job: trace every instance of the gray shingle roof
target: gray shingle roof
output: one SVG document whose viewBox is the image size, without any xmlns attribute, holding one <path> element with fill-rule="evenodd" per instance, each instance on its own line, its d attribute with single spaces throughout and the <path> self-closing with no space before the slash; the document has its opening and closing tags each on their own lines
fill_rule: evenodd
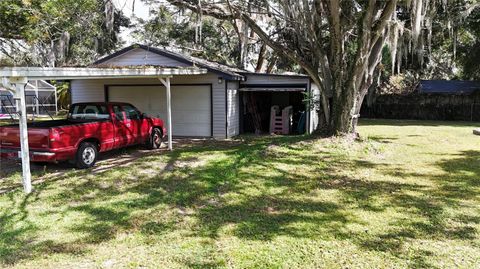
<svg viewBox="0 0 480 269">
<path fill-rule="evenodd" d="M 248 71 L 233 67 L 207 60 L 170 51 L 167 50 L 140 44 L 134 44 L 118 51 L 114 53 L 100 59 L 93 63 L 93 65 L 100 65 L 105 62 L 111 59 L 121 55 L 129 51 L 137 48 L 141 48 L 160 55 L 172 58 L 181 62 L 195 66 L 202 67 L 212 72 L 217 73 L 229 79 L 238 80 L 244 80 L 244 77 L 241 73 L 249 72 Z"/>
<path fill-rule="evenodd" d="M 457 94 L 469 94 L 475 91 L 480 91 L 480 81 L 472 81 L 450 80 L 420 80 L 419 90 L 424 93 L 434 93 Z"/>
<path fill-rule="evenodd" d="M 245 80 L 245 75 L 254 75 L 277 76 L 302 77 L 308 77 L 307 75 L 297 74 L 273 74 L 261 73 L 253 72 L 211 61 L 196 57 L 190 56 L 183 54 L 163 49 L 145 45 L 139 44 L 134 44 L 118 51 L 114 53 L 102 58 L 93 63 L 93 65 L 100 65 L 105 62 L 109 60 L 125 53 L 136 48 L 140 48 L 163 56 L 172 58 L 181 62 L 194 66 L 202 67 L 214 73 L 220 74 L 223 78 L 234 80 Z"/>
</svg>

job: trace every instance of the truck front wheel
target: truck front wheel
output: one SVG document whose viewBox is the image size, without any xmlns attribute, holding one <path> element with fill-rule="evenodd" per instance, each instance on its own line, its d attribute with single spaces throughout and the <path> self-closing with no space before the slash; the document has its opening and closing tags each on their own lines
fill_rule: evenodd
<svg viewBox="0 0 480 269">
<path fill-rule="evenodd" d="M 77 168 L 82 169 L 93 167 L 97 159 L 98 153 L 97 147 L 92 143 L 88 142 L 84 142 L 82 143 L 81 143 L 78 149 L 76 156 L 76 164 Z"/>
<path fill-rule="evenodd" d="M 162 141 L 162 131 L 158 128 L 153 128 L 152 132 L 148 141 L 147 142 L 147 147 L 150 149 L 157 149 L 161 147 Z"/>
</svg>

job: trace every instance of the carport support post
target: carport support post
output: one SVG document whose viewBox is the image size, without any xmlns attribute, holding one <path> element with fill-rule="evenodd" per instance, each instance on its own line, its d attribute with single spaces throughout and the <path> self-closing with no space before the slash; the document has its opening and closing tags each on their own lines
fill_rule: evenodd
<svg viewBox="0 0 480 269">
<path fill-rule="evenodd" d="M 165 77 L 165 79 L 159 77 L 159 79 L 166 88 L 167 109 L 167 123 L 168 143 L 168 149 L 171 151 L 173 149 L 172 144 L 172 122 L 171 103 L 171 92 L 170 77 Z"/>
<path fill-rule="evenodd" d="M 25 87 L 29 80 L 25 77 L 11 77 L 7 80 L 9 85 L 12 91 L 13 89 L 12 84 L 14 84 L 15 93 L 14 94 L 14 98 L 16 102 L 17 112 L 19 116 L 20 141 L 21 151 L 23 180 L 23 184 L 25 193 L 29 194 L 32 190 L 31 179 L 30 167 L 29 148 L 28 138 L 27 119 L 26 104 L 25 97 Z"/>
</svg>

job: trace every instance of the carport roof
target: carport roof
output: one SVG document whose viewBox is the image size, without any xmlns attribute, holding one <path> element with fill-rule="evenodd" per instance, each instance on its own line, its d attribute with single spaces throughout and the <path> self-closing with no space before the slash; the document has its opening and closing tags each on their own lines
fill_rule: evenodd
<svg viewBox="0 0 480 269">
<path fill-rule="evenodd" d="M 26 77 L 31 80 L 40 79 L 57 79 L 61 80 L 72 79 L 86 79 L 109 78 L 133 78 L 156 77 L 168 77 L 176 75 L 198 75 L 208 73 L 207 69 L 194 67 L 145 67 L 141 68 L 137 67 L 107 68 L 95 67 L 82 68 L 70 67 L 65 68 L 57 67 L 2 67 L 0 70 L 0 77 Z"/>
</svg>

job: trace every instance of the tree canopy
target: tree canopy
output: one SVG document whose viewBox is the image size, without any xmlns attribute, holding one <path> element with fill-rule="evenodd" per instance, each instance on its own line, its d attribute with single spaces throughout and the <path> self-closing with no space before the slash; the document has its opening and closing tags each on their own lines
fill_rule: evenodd
<svg viewBox="0 0 480 269">
<path fill-rule="evenodd" d="M 150 18 L 138 18 L 133 34 L 138 42 L 150 45 L 174 47 L 193 55 L 259 72 L 286 71 L 298 71 L 307 74 L 321 89 L 319 108 L 322 128 L 332 134 L 354 133 L 362 102 L 369 89 L 377 85 L 380 79 L 403 73 L 412 74 L 417 78 L 470 79 L 480 79 L 480 3 L 476 0 L 340 0 L 336 1 L 318 0 L 141 0 L 154 7 Z M 0 60 L 2 64 L 20 64 L 50 66 L 79 65 L 89 64 L 101 55 L 111 52 L 123 43 L 118 37 L 121 26 L 130 26 L 129 19 L 125 18 L 121 11 L 115 9 L 111 0 L 2 0 L 0 4 L 0 53 L 4 56 Z"/>
<path fill-rule="evenodd" d="M 21 64 L 46 66 L 83 65 L 91 63 L 97 56 L 110 52 L 119 46 L 118 34 L 121 26 L 128 26 L 129 20 L 116 10 L 110 0 L 84 0 L 80 1 L 74 0 L 2 0 L 0 4 L 0 52 L 4 55 L 3 64 Z"/>
<path fill-rule="evenodd" d="M 297 64 L 321 87 L 321 105 L 323 124 L 329 133 L 337 134 L 354 132 L 361 105 L 368 90 L 384 68 L 382 61 L 385 46 L 391 51 L 389 58 L 391 73 L 409 69 L 419 70 L 424 73 L 441 68 L 445 64 L 435 63 L 435 51 L 439 56 L 444 48 L 451 48 L 452 57 L 440 57 L 442 61 L 446 58 L 455 62 L 458 49 L 459 35 L 465 28 L 462 24 L 474 12 L 478 12 L 479 5 L 475 0 L 458 1 L 436 0 L 381 1 L 371 0 L 366 1 L 348 0 L 339 1 L 311 0 L 296 1 L 290 0 L 231 0 L 227 1 L 167 0 L 170 4 L 221 20 L 233 22 L 242 21 L 266 44 L 278 54 Z M 442 42 L 432 42 L 435 38 L 439 38 Z M 478 35 L 473 38 L 478 41 Z"/>
<path fill-rule="evenodd" d="M 181 50 L 185 50 L 191 55 L 210 59 L 210 60 L 232 65 L 238 65 L 238 40 L 233 26 L 227 22 L 216 20 L 210 17 L 199 19 L 197 14 L 190 12 L 181 12 L 173 7 L 161 6 L 159 8 L 151 11 L 153 16 L 149 19 L 137 18 L 138 22 L 133 33 L 136 39 L 141 43 L 159 47 L 172 47 Z"/>
<path fill-rule="evenodd" d="M 134 33 L 137 42 L 155 46 L 162 46 L 183 51 L 194 56 L 202 57 L 225 64 L 234 65 L 243 68 L 266 72 L 270 72 L 277 68 L 281 70 L 292 70 L 291 63 L 280 61 L 277 56 L 265 44 L 262 40 L 256 37 L 243 21 L 239 20 L 231 21 L 219 20 L 210 16 L 206 16 L 186 9 L 150 0 L 142 0 L 151 7 L 156 7 L 151 10 L 151 19 L 137 18 Z"/>
</svg>

